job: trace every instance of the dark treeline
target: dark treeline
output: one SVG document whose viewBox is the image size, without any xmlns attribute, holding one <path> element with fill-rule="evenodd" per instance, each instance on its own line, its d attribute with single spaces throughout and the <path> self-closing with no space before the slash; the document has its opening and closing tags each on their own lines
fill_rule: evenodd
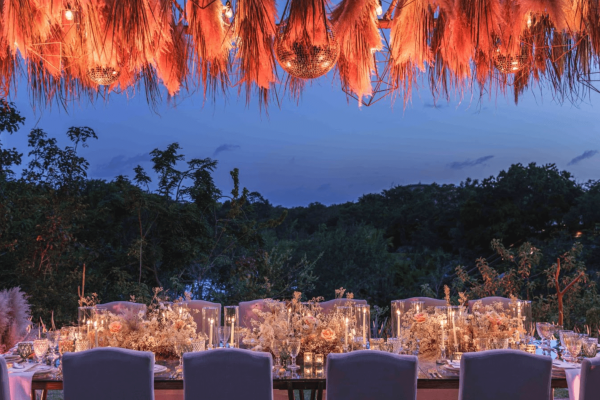
<svg viewBox="0 0 600 400">
<path fill-rule="evenodd" d="M 444 284 L 454 291 L 466 289 L 457 277 L 457 266 L 462 265 L 474 282 L 483 279 L 475 261 L 483 256 L 499 274 L 510 270 L 512 260 L 505 259 L 490 247 L 492 239 L 499 239 L 509 251 L 529 243 L 542 252 L 527 278 L 527 288 L 519 295 L 546 303 L 556 292 L 547 282 L 547 272 L 555 261 L 578 241 L 584 246 L 578 260 L 588 269 L 585 281 L 576 288 L 582 293 L 594 290 L 600 266 L 600 181 L 578 184 L 568 172 L 559 170 L 553 165 L 517 164 L 483 181 L 468 180 L 458 185 L 419 185 L 397 186 L 379 193 L 364 195 L 356 202 L 327 206 L 318 203 L 288 209 L 271 204 L 259 194 L 241 187 L 237 170 L 230 171 L 234 187 L 231 193 L 222 193 L 212 179 L 218 162 L 209 158 L 186 160 L 177 143 L 150 152 L 157 181 L 152 182 L 147 172 L 138 165 L 129 176 L 116 176 L 111 182 L 87 178 L 88 162 L 77 153 L 81 147 L 92 146 L 96 135 L 92 128 L 69 128 L 70 145 L 62 148 L 40 128 L 29 131 L 29 163 L 22 165 L 22 150 L 0 147 L 0 289 L 19 286 L 30 295 L 34 317 L 48 318 L 52 309 L 58 322 L 73 321 L 85 264 L 85 294 L 97 293 L 100 301 L 127 300 L 133 295 L 139 301 L 149 301 L 152 287 L 162 286 L 176 296 L 190 290 L 194 297 L 230 304 L 262 297 L 288 297 L 297 289 L 309 297 L 318 296 L 333 297 L 335 288 L 343 287 L 374 305 L 387 306 L 391 300 L 418 295 L 442 297 Z M 0 133 L 17 134 L 24 121 L 11 104 L 3 103 L 0 112 Z M 584 314 L 572 323 L 586 322 Z"/>
</svg>

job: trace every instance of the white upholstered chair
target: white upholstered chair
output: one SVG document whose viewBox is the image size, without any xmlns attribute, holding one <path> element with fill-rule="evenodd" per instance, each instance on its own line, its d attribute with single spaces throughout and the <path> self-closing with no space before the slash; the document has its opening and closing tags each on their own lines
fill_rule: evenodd
<svg viewBox="0 0 600 400">
<path fill-rule="evenodd" d="M 325 314 L 334 311 L 335 307 L 342 306 L 346 306 L 350 304 L 354 304 L 355 305 L 360 304 L 367 305 L 367 300 L 351 299 L 343 298 L 341 299 L 336 299 L 323 302 L 319 304 L 321 308 L 321 312 Z"/>
<path fill-rule="evenodd" d="M 205 307 L 215 307 L 219 309 L 218 316 L 219 314 L 218 321 L 218 325 L 216 326 L 221 326 L 221 314 L 222 308 L 220 303 L 214 303 L 202 300 L 189 300 L 191 301 L 186 301 L 182 303 L 188 307 L 191 311 L 191 314 L 197 326 L 196 330 L 199 332 L 202 330 L 202 309 Z M 192 311 L 197 309 L 197 312 Z"/>
<path fill-rule="evenodd" d="M 154 400 L 154 354 L 150 352 L 145 352 L 116 348 L 97 348 L 90 350 L 74 353 L 64 353 L 63 358 L 63 384 L 65 400 Z"/>
<path fill-rule="evenodd" d="M 239 302 L 240 327 L 243 328 L 252 328 L 251 321 L 252 318 L 257 319 L 257 318 L 252 310 L 256 308 L 263 311 L 264 303 L 264 299 L 255 300 L 243 302 Z"/>
<path fill-rule="evenodd" d="M 552 398 L 551 380 L 552 362 L 550 357 L 529 354 L 518 350 L 492 350 L 480 352 L 463 354 L 461 361 L 459 391 L 459 400 L 547 400 Z"/>
<path fill-rule="evenodd" d="M 142 311 L 146 312 L 146 305 L 144 304 L 137 303 L 125 301 L 116 301 L 103 304 L 98 304 L 97 307 L 101 309 L 105 309 L 114 314 L 120 314 L 129 311 L 137 312 Z"/>
<path fill-rule="evenodd" d="M 6 362 L 4 358 L 0 356 L 0 400 L 11 400 L 8 374 L 8 370 Z"/>
<path fill-rule="evenodd" d="M 272 358 L 270 353 L 248 351 L 250 350 L 224 348 L 223 349 L 192 353 L 186 353 L 183 358 L 184 400 L 218 399 L 223 400 L 273 400 L 272 365 Z"/>
<path fill-rule="evenodd" d="M 359 351 L 345 354 L 330 354 L 327 359 L 327 400 L 364 400 L 368 399 L 387 400 L 415 400 L 417 393 L 418 359 L 414 356 L 404 356 L 378 351 Z"/>
<path fill-rule="evenodd" d="M 426 312 L 428 308 L 433 307 L 431 308 L 438 306 L 446 306 L 447 304 L 446 300 L 434 299 L 435 298 L 425 297 L 414 297 L 412 298 L 404 299 L 403 301 L 405 305 L 405 309 L 408 310 L 412 301 L 422 301 L 424 309 Z"/>
<path fill-rule="evenodd" d="M 579 400 L 596 400 L 600 398 L 600 358 L 598 355 L 597 357 L 583 360 L 581 370 L 580 391 Z"/>
</svg>

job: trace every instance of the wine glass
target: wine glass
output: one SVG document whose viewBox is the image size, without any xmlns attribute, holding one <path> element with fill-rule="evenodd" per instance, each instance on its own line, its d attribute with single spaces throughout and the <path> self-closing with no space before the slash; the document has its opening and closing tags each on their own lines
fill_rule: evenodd
<svg viewBox="0 0 600 400">
<path fill-rule="evenodd" d="M 19 342 L 17 348 L 17 352 L 24 362 L 26 362 L 28 358 L 33 352 L 33 343 L 31 342 Z"/>
<path fill-rule="evenodd" d="M 48 356 L 49 361 L 50 361 L 52 366 L 54 367 L 56 361 L 59 357 L 57 353 L 58 342 L 60 338 L 60 331 L 51 331 L 47 333 L 47 337 L 50 349 L 50 353 Z"/>
<path fill-rule="evenodd" d="M 544 352 L 545 355 L 547 349 L 548 351 L 550 347 L 550 340 L 554 332 L 555 327 L 551 323 L 543 322 L 537 322 L 536 325 L 537 332 L 541 339 L 541 343 L 540 346 Z"/>
<path fill-rule="evenodd" d="M 558 334 L 561 347 L 562 350 L 564 350 L 562 355 L 564 360 L 568 359 L 570 356 L 570 352 L 569 352 L 564 339 L 565 338 L 565 334 L 569 333 L 573 333 L 573 331 L 565 330 L 561 330 L 557 332 Z"/>
<path fill-rule="evenodd" d="M 183 368 L 183 355 L 188 352 L 192 352 L 193 348 L 191 342 L 186 340 L 175 341 L 174 349 L 176 354 L 179 358 L 179 364 L 177 368 L 182 370 Z"/>
<path fill-rule="evenodd" d="M 230 326 L 222 326 L 218 327 L 218 334 L 220 342 L 220 347 L 226 347 L 227 339 L 229 338 L 230 334 Z"/>
<path fill-rule="evenodd" d="M 33 349 L 36 357 L 36 361 L 39 365 L 42 362 L 43 358 L 43 356 L 47 353 L 49 346 L 48 340 L 46 339 L 37 339 L 33 341 Z"/>
<path fill-rule="evenodd" d="M 271 345 L 271 349 L 275 357 L 275 364 L 274 366 L 276 369 L 277 372 L 281 366 L 281 356 L 280 358 L 282 348 L 282 344 L 280 340 L 273 340 Z"/>
<path fill-rule="evenodd" d="M 582 345 L 582 338 L 580 334 L 574 333 L 566 333 L 562 336 L 564 336 L 564 340 L 567 348 L 570 355 L 569 360 L 574 363 L 576 363 L 578 359 L 578 356 L 581 351 Z"/>
<path fill-rule="evenodd" d="M 289 339 L 288 342 L 289 349 L 291 358 L 292 358 L 292 364 L 288 366 L 288 369 L 292 370 L 296 370 L 300 368 L 296 363 L 296 358 L 298 355 L 300 351 L 301 345 L 301 340 L 297 339 Z"/>
</svg>

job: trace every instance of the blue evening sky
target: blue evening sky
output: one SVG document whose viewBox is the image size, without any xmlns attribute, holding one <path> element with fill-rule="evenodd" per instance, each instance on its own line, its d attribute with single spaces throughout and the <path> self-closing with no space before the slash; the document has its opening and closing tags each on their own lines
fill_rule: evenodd
<svg viewBox="0 0 600 400">
<path fill-rule="evenodd" d="M 318 202 L 329 204 L 356 200 L 363 194 L 377 192 L 397 184 L 428 183 L 459 183 L 468 177 L 481 178 L 493 175 L 515 163 L 552 163 L 573 173 L 578 181 L 600 178 L 600 130 L 597 109 L 600 105 L 600 95 L 592 95 L 588 102 L 576 106 L 555 104 L 550 97 L 528 94 L 515 106 L 510 98 L 505 98 L 443 102 L 435 109 L 427 87 L 414 94 L 412 103 L 404 111 L 401 101 L 394 103 L 387 98 L 373 106 L 359 108 L 353 99 L 348 103 L 337 82 L 332 83 L 331 73 L 307 87 L 300 102 L 284 100 L 280 108 L 272 104 L 267 115 L 259 111 L 256 101 L 247 108 L 244 98 L 236 98 L 237 89 L 232 89 L 228 101 L 219 95 L 215 104 L 204 104 L 200 95 L 192 95 L 180 101 L 175 107 L 164 101 L 155 115 L 147 105 L 143 93 L 129 99 L 122 95 L 111 95 L 109 103 L 81 104 L 69 108 L 68 113 L 58 108 L 33 110 L 23 86 L 14 100 L 27 121 L 24 129 L 12 136 L 3 135 L 2 143 L 26 153 L 27 133 L 36 124 L 66 145 L 66 130 L 71 126 L 90 126 L 100 137 L 80 153 L 90 161 L 90 177 L 110 180 L 118 174 L 133 176 L 133 168 L 139 163 L 150 172 L 149 152 L 156 148 L 164 149 L 171 142 L 179 142 L 187 158 L 213 157 L 220 162 L 215 177 L 218 186 L 227 192 L 231 187 L 229 172 L 234 167 L 240 168 L 241 184 L 252 191 L 257 191 L 276 205 L 295 206 Z"/>
</svg>

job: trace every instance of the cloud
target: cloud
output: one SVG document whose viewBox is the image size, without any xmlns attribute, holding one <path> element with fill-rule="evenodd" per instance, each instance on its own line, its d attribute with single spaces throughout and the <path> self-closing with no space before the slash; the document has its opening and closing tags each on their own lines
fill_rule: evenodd
<svg viewBox="0 0 600 400">
<path fill-rule="evenodd" d="M 241 148 L 242 147 L 238 145 L 228 144 L 223 144 L 219 146 L 218 146 L 213 155 L 213 156 L 217 156 L 219 153 L 227 151 L 233 151 L 233 150 Z"/>
<path fill-rule="evenodd" d="M 582 154 L 574 158 L 567 164 L 568 166 L 575 165 L 582 161 L 586 159 L 591 158 L 597 154 L 599 150 L 587 150 Z"/>
<path fill-rule="evenodd" d="M 449 164 L 448 165 L 449 168 L 454 169 L 462 169 L 466 167 L 471 167 L 483 164 L 494 157 L 494 155 L 489 155 L 487 156 L 481 157 L 473 161 L 472 160 L 468 160 L 460 162 L 455 161 Z"/>
<path fill-rule="evenodd" d="M 97 172 L 104 176 L 112 176 L 120 174 L 126 174 L 127 172 L 131 172 L 132 168 L 143 162 L 148 162 L 152 160 L 150 154 L 140 154 L 131 157 L 127 157 L 124 155 L 119 155 L 114 157 L 107 163 L 97 166 Z"/>
</svg>

